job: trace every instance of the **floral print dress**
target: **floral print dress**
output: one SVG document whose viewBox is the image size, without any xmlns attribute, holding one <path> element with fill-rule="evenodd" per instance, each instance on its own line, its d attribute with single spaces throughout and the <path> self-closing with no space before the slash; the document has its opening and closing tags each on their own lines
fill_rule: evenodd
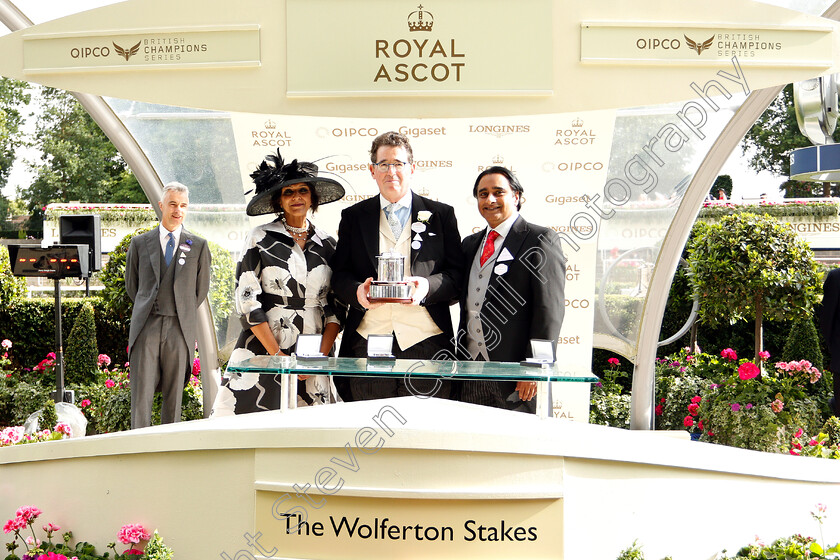
<svg viewBox="0 0 840 560">
<path fill-rule="evenodd" d="M 312 225 L 303 249 L 295 242 L 279 219 L 254 228 L 246 239 L 244 249 L 237 266 L 235 296 L 236 311 L 240 314 L 243 330 L 230 357 L 232 361 L 268 353 L 251 330 L 252 326 L 267 322 L 282 351 L 288 355 L 294 351 L 298 334 L 322 334 L 326 323 L 339 323 L 335 302 L 330 286 L 332 271 L 328 263 L 335 251 L 336 243 L 334 239 Z M 281 375 L 239 374 L 232 373 L 223 380 L 213 408 L 212 416 L 220 416 L 279 409 Z M 299 383 L 298 394 L 305 403 L 315 405 L 335 402 L 338 398 L 330 376 L 313 376 Z"/>
</svg>

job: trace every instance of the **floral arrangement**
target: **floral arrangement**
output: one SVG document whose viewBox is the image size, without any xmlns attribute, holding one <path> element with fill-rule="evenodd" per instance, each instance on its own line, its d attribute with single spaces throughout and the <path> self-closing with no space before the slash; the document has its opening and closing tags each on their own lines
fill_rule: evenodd
<svg viewBox="0 0 840 560">
<path fill-rule="evenodd" d="M 590 414 L 589 419 L 590 423 L 622 428 L 629 428 L 630 418 L 630 394 L 623 394 L 623 387 L 619 382 L 626 374 L 620 370 L 620 360 L 614 357 L 608 359 L 608 368 L 604 370 L 600 381 L 593 385 L 590 400 Z"/>
<path fill-rule="evenodd" d="M 96 552 L 94 546 L 86 542 L 79 542 L 71 549 L 70 542 L 74 536 L 69 531 L 62 534 L 62 542 L 53 543 L 53 537 L 62 528 L 49 522 L 42 526 L 45 536 L 45 540 L 38 539 L 35 529 L 35 521 L 43 512 L 35 506 L 22 506 L 15 512 L 15 516 L 8 520 L 3 527 L 4 534 L 13 534 L 13 541 L 5 545 L 10 554 L 4 560 L 104 560 L 109 558 L 109 553 L 100 556 Z M 157 531 L 151 536 L 141 524 L 126 524 L 120 528 L 117 535 L 119 542 L 130 547 L 122 553 L 117 552 L 115 542 L 109 543 L 107 547 L 113 550 L 115 560 L 172 560 L 172 550 L 164 545 Z M 16 556 L 16 551 L 21 545 L 26 549 L 22 557 Z M 144 542 L 149 542 L 144 546 L 137 546 Z"/>
<path fill-rule="evenodd" d="M 808 361 L 777 362 L 773 368 L 768 368 L 770 356 L 768 352 L 760 352 L 758 365 L 750 360 L 739 360 L 734 349 L 726 348 L 717 356 L 684 350 L 678 355 L 660 361 L 657 373 L 659 379 L 669 379 L 672 385 L 677 378 L 689 378 L 687 385 L 695 387 L 695 393 L 668 406 L 668 397 L 660 392 L 660 388 L 669 384 L 657 381 L 658 403 L 656 411 L 658 426 L 673 430 L 675 422 L 671 420 L 670 425 L 662 426 L 658 418 L 667 414 L 674 416 L 682 414 L 681 426 L 704 441 L 763 451 L 790 453 L 792 439 L 797 432 L 818 434 L 822 420 L 816 400 L 812 398 L 813 386 L 821 379 L 821 372 Z M 821 452 L 821 456 L 831 456 L 827 435 Z"/>
<path fill-rule="evenodd" d="M 761 201 L 757 204 L 736 204 L 711 201 L 705 203 L 697 216 L 701 219 L 714 219 L 733 214 L 745 212 L 781 217 L 812 216 L 816 218 L 827 218 L 837 216 L 840 205 L 837 201 L 783 201 L 779 202 Z"/>
<path fill-rule="evenodd" d="M 0 447 L 48 441 L 54 441 L 71 437 L 72 433 L 71 427 L 67 423 L 59 422 L 54 426 L 53 430 L 45 429 L 38 431 L 33 434 L 25 434 L 23 426 L 14 426 L 5 428 L 0 431 Z"/>
</svg>

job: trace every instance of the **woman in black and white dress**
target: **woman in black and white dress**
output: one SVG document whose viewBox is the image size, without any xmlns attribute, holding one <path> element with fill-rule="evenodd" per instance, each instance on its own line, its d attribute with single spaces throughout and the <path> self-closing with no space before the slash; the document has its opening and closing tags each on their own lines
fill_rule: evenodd
<svg viewBox="0 0 840 560">
<path fill-rule="evenodd" d="M 330 286 L 332 272 L 329 263 L 336 246 L 335 240 L 307 220 L 309 210 L 315 211 L 319 205 L 339 200 L 345 193 L 339 182 L 317 175 L 317 166 L 311 163 L 294 161 L 285 165 L 278 149 L 277 155 L 269 155 L 251 176 L 255 184 L 255 193 L 246 210 L 249 216 L 277 213 L 275 221 L 254 228 L 249 234 L 237 267 L 235 295 L 236 310 L 241 316 L 243 330 L 230 357 L 234 361 L 258 355 L 288 355 L 294 351 L 298 334 L 322 334 L 321 353 L 328 355 L 341 328 L 339 316 Z M 213 416 L 255 412 L 280 408 L 280 375 L 232 374 L 222 382 L 213 410 Z M 337 401 L 337 393 L 329 376 L 301 376 L 296 398 L 294 390 L 290 396 L 313 406 Z"/>
</svg>

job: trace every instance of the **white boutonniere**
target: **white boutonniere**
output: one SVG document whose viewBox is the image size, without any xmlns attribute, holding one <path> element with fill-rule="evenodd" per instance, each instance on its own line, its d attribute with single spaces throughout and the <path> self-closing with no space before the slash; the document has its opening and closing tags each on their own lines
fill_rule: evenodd
<svg viewBox="0 0 840 560">
<path fill-rule="evenodd" d="M 411 225 L 411 230 L 415 233 L 411 245 L 412 249 L 417 250 L 421 248 L 423 239 L 420 234 L 426 232 L 428 223 L 432 216 L 432 212 L 425 210 L 417 212 L 417 221 Z M 430 232 L 429 235 L 433 235 Z"/>
</svg>

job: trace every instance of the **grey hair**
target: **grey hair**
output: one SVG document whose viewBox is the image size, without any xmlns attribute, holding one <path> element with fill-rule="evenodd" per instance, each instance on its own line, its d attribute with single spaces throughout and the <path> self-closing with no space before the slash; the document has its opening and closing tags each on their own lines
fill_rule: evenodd
<svg viewBox="0 0 840 560">
<path fill-rule="evenodd" d="M 162 198 L 165 197 L 166 193 L 172 191 L 176 192 L 181 193 L 189 197 L 189 191 L 188 187 L 177 181 L 173 181 L 166 184 L 163 189 L 161 195 Z"/>
</svg>

